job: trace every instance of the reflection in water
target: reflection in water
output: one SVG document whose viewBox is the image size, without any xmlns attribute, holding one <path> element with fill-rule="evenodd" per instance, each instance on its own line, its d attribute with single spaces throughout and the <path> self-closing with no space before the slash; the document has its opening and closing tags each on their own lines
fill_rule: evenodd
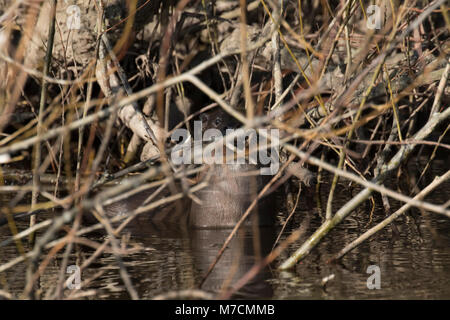
<svg viewBox="0 0 450 320">
<path fill-rule="evenodd" d="M 231 242 L 218 263 L 203 285 L 202 289 L 214 292 L 219 292 L 227 284 L 233 284 L 246 274 L 260 259 L 270 253 L 275 237 L 274 228 L 265 227 L 254 230 L 248 227 L 240 232 Z M 200 272 L 200 275 L 204 275 L 215 258 L 219 249 L 220 249 L 232 230 L 230 229 L 208 230 L 192 230 L 191 237 L 192 248 L 191 248 L 196 270 Z M 272 298 L 273 292 L 272 288 L 267 280 L 271 278 L 271 274 L 268 268 L 265 268 L 252 279 L 234 295 L 234 298 L 244 298 L 248 299 L 263 298 Z"/>
<path fill-rule="evenodd" d="M 194 288 L 198 285 L 229 235 L 232 229 L 187 229 L 172 225 L 163 225 L 141 220 L 128 229 L 133 235 L 133 239 L 146 248 L 151 249 L 142 257 L 142 264 L 135 263 L 137 259 L 141 260 L 138 255 L 130 256 L 129 271 L 141 297 L 150 298 L 158 294 L 168 291 Z M 274 227 L 252 228 L 248 226 L 238 232 L 227 248 L 212 272 L 202 286 L 202 290 L 217 294 L 231 286 L 248 272 L 261 257 L 265 257 L 271 251 L 275 237 L 275 231 Z M 270 270 L 266 268 L 253 277 L 232 297 L 240 299 L 250 299 L 273 298 L 272 286 L 269 281 L 272 277 Z M 105 279 L 99 281 L 111 282 L 111 274 Z M 121 282 L 116 272 L 114 282 Z M 109 257 L 109 261 L 104 264 L 112 264 L 114 259 Z"/>
</svg>

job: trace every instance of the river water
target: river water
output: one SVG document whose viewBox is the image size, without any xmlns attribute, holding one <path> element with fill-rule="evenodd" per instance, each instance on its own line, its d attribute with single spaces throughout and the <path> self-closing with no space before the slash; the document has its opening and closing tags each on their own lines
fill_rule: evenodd
<svg viewBox="0 0 450 320">
<path fill-rule="evenodd" d="M 284 239 L 300 226 L 304 232 L 298 240 L 290 244 L 284 252 L 234 294 L 232 298 L 299 299 L 450 299 L 450 219 L 436 214 L 413 209 L 396 221 L 394 228 L 389 226 L 342 258 L 338 263 L 327 263 L 330 259 L 349 243 L 386 216 L 379 195 L 375 195 L 375 209 L 370 220 L 371 203 L 368 201 L 327 235 L 308 257 L 299 263 L 291 271 L 280 271 L 276 268 L 310 235 L 319 227 L 322 221 L 314 202 L 301 199 L 293 219 L 289 223 L 280 240 Z M 143 249 L 123 258 L 123 263 L 140 298 L 148 299 L 167 292 L 193 288 L 197 286 L 231 230 L 191 230 L 178 226 L 158 224 L 143 217 L 136 223 L 128 228 L 125 233 L 130 235 L 129 246 L 138 245 Z M 220 293 L 227 284 L 234 284 L 245 275 L 252 266 L 270 251 L 281 227 L 242 231 L 230 245 L 212 273 L 201 288 L 212 293 Z M 88 299 L 129 299 L 128 294 L 123 284 L 115 257 L 110 254 L 102 254 L 95 262 L 81 272 L 81 280 Z M 0 274 L 0 288 L 19 298 L 25 284 L 26 265 L 22 262 Z M 48 298 L 57 280 L 62 258 L 63 249 L 50 262 L 40 280 L 41 298 Z M 359 191 L 352 190 L 347 181 L 342 180 L 338 186 L 333 207 L 339 208 Z M 432 203 L 441 204 L 449 200 L 450 181 L 447 181 L 425 199 Z M 74 252 L 69 258 L 69 265 L 78 264 L 91 256 L 94 251 L 77 245 Z M 18 250 L 13 243 L 0 248 L 0 266 L 18 256 Z M 379 288 L 368 289 L 368 279 L 373 274 L 367 272 L 369 266 L 377 266 Z M 431 176 L 443 174 L 449 165 L 443 160 L 436 160 L 430 170 Z M 10 236 L 9 228 L 3 225 L 0 229 L 0 243 Z M 104 234 L 90 234 L 88 239 L 99 242 L 105 239 Z M 324 186 L 320 191 L 321 203 L 326 203 L 328 189 Z M 401 204 L 391 200 L 392 212 Z M 322 278 L 332 276 L 325 286 L 321 284 Z M 277 214 L 284 219 L 288 214 L 282 209 Z M 19 231 L 26 228 L 26 223 L 18 222 Z M 64 295 L 68 296 L 78 291 L 66 289 Z M 329 181 L 333 176 L 325 175 L 322 181 Z M 3 203 L 10 197 L 3 196 Z"/>
</svg>

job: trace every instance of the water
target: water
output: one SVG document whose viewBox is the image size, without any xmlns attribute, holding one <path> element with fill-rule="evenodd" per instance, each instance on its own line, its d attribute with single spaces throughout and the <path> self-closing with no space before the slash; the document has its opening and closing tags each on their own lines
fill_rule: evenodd
<svg viewBox="0 0 450 320">
<path fill-rule="evenodd" d="M 325 239 L 302 261 L 289 271 L 280 271 L 275 268 L 298 248 L 300 244 L 320 226 L 321 221 L 313 202 L 301 200 L 293 220 L 288 225 L 281 240 L 285 239 L 295 229 L 303 225 L 306 231 L 299 240 L 293 243 L 271 264 L 245 285 L 232 298 L 298 299 L 450 299 L 450 219 L 431 213 L 422 214 L 415 208 L 395 222 L 396 230 L 389 226 L 342 258 L 337 264 L 326 263 L 346 245 L 385 217 L 380 197 L 375 195 L 376 204 L 371 223 L 368 215 L 372 204 L 368 201 L 327 235 Z M 127 247 L 140 246 L 141 250 L 122 258 L 126 269 L 140 298 L 149 299 L 157 295 L 172 291 L 194 288 L 200 281 L 231 230 L 187 230 L 181 227 L 158 225 L 143 218 L 124 232 L 131 235 Z M 231 244 L 203 287 L 207 292 L 221 293 L 225 283 L 235 284 L 263 256 L 270 252 L 280 227 L 259 229 L 259 242 L 251 229 L 241 233 Z M 81 280 L 85 282 L 86 298 L 109 299 L 130 298 L 120 277 L 118 265 L 113 255 L 105 253 L 81 273 Z M 0 275 L 0 288 L 19 298 L 24 287 L 26 264 L 20 263 Z M 63 250 L 57 254 L 57 259 L 52 259 L 40 280 L 42 298 L 46 299 L 57 281 Z M 348 188 L 348 181 L 342 180 L 338 187 L 333 208 L 338 208 L 358 192 Z M 445 203 L 449 198 L 450 183 L 448 180 L 426 199 L 433 203 Z M 380 268 L 380 289 L 368 289 L 367 284 L 368 277 L 367 268 L 373 264 Z M 78 245 L 69 259 L 69 264 L 78 264 L 91 256 L 94 251 Z M 14 243 L 0 248 L 0 265 L 18 256 Z M 445 172 L 445 161 L 435 161 L 431 176 Z M 8 238 L 11 231 L 4 225 L 0 230 L 0 242 Z M 102 234 L 90 234 L 89 239 L 101 243 L 106 237 Z M 321 188 L 321 198 L 323 204 L 328 194 L 328 188 Z M 321 283 L 322 278 L 335 275 L 324 287 Z M 393 213 L 400 205 L 397 201 L 391 201 Z M 26 223 L 18 223 L 19 230 L 26 229 Z M 77 292 L 65 289 L 66 296 Z M 325 176 L 324 180 L 329 180 L 332 176 Z"/>
</svg>

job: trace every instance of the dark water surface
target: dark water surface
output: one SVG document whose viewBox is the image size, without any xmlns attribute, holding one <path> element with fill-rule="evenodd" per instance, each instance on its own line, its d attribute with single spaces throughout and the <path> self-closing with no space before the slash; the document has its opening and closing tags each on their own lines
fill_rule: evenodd
<svg viewBox="0 0 450 320">
<path fill-rule="evenodd" d="M 239 298 L 316 299 L 450 299 L 450 219 L 431 213 L 422 213 L 415 208 L 396 221 L 395 228 L 389 226 L 342 258 L 338 264 L 326 263 L 346 245 L 385 217 L 380 196 L 375 195 L 376 207 L 370 222 L 369 215 L 372 204 L 368 201 L 339 225 L 302 261 L 293 270 L 280 272 L 275 268 L 285 259 L 310 235 L 321 225 L 321 219 L 314 205 L 301 200 L 293 220 L 289 224 L 282 237 L 284 239 L 302 224 L 307 229 L 299 240 L 292 244 L 271 265 L 249 281 L 234 297 Z M 129 243 L 142 246 L 143 250 L 122 258 L 139 297 L 147 299 L 169 291 L 192 288 L 199 282 L 231 230 L 189 230 L 158 225 L 143 219 L 126 230 L 131 235 Z M 209 278 L 203 286 L 204 290 L 215 293 L 220 292 L 226 283 L 234 284 L 252 267 L 259 256 L 265 256 L 272 248 L 274 241 L 281 227 L 257 229 L 260 241 L 253 230 L 245 230 L 231 244 Z M 81 274 L 81 281 L 92 279 L 82 289 L 87 290 L 95 289 L 90 298 L 108 299 L 129 298 L 120 276 L 118 265 L 113 255 L 105 253 Z M 20 263 L 0 274 L 0 288 L 19 297 L 24 287 L 26 267 L 25 263 Z M 40 280 L 43 298 L 56 283 L 62 257 L 63 250 L 50 263 Z M 358 192 L 349 188 L 349 181 L 342 180 L 338 186 L 333 207 L 337 209 Z M 449 200 L 450 180 L 425 199 L 436 204 L 442 204 Z M 373 264 L 380 268 L 380 289 L 368 289 L 367 284 L 368 275 L 367 268 Z M 16 257 L 18 252 L 14 243 L 0 248 L 0 265 Z M 70 265 L 91 257 L 93 250 L 78 247 L 68 260 Z M 449 164 L 439 159 L 431 168 L 431 177 L 445 173 Z M 8 227 L 3 225 L 0 229 L 0 242 L 8 238 L 10 234 Z M 321 188 L 321 200 L 325 205 L 329 190 Z M 89 235 L 90 239 L 101 243 L 105 235 Z M 321 284 L 321 279 L 334 275 L 324 288 Z M 392 212 L 399 208 L 400 203 L 391 200 Z M 26 228 L 26 223 L 19 223 L 19 230 Z M 418 170 L 413 164 L 411 170 Z M 285 217 L 287 213 L 278 213 Z M 323 178 L 328 181 L 329 175 Z"/>
</svg>

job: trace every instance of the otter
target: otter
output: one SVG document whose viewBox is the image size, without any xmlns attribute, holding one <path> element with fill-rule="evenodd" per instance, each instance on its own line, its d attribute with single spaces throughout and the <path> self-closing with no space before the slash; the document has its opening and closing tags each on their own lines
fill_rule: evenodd
<svg viewBox="0 0 450 320">
<path fill-rule="evenodd" d="M 189 218 L 189 226 L 196 228 L 209 228 L 214 227 L 219 228 L 234 227 L 243 215 L 264 185 L 264 178 L 257 173 L 258 169 L 256 165 L 248 164 L 213 164 L 209 170 L 212 170 L 209 186 L 195 193 L 195 194 L 203 203 L 192 202 Z M 258 203 L 252 214 L 257 214 L 257 222 L 259 226 L 268 226 L 274 223 L 273 201 L 271 201 L 267 198 L 263 198 Z M 251 223 L 255 219 L 249 218 L 246 223 Z"/>
<path fill-rule="evenodd" d="M 208 228 L 213 227 L 220 228 L 233 227 L 241 218 L 264 185 L 266 179 L 258 173 L 258 166 L 253 164 L 245 163 L 223 163 L 221 164 L 214 164 L 209 168 L 210 172 L 203 173 L 199 178 L 201 179 L 210 173 L 209 187 L 199 190 L 195 195 L 201 200 L 201 204 L 193 201 L 190 208 L 189 221 L 190 226 L 196 228 Z M 239 122 L 220 108 L 216 109 L 207 113 L 203 113 L 199 116 L 202 123 L 203 134 L 208 129 L 217 129 L 225 136 L 227 129 L 235 129 L 239 127 Z M 257 211 L 257 223 L 261 226 L 272 225 L 274 221 L 274 216 L 272 206 L 273 201 L 268 201 L 268 199 L 262 199 L 253 211 Z M 246 220 L 249 223 L 255 220 L 250 218 Z M 224 156 L 226 152 L 224 147 Z"/>
<path fill-rule="evenodd" d="M 237 223 L 261 190 L 264 183 L 264 177 L 259 175 L 257 165 L 245 163 L 243 164 L 213 164 L 208 169 L 197 176 L 196 180 L 203 181 L 206 177 L 210 177 L 206 188 L 199 190 L 194 194 L 199 201 L 184 202 L 183 206 L 189 208 L 187 222 L 191 228 L 231 228 Z M 225 135 L 227 129 L 233 129 L 238 126 L 238 122 L 220 108 L 199 115 L 202 122 L 202 131 L 212 128 L 218 130 Z M 147 197 L 155 191 L 150 189 L 138 193 L 131 197 L 119 201 L 105 207 L 106 216 L 115 216 L 128 213 L 143 204 Z M 273 202 L 268 199 L 261 199 L 255 209 L 257 213 L 257 219 L 249 217 L 247 224 L 257 220 L 259 225 L 272 225 L 274 221 Z M 164 210 L 174 210 L 170 207 L 156 210 L 150 214 L 171 216 L 165 213 Z"/>
</svg>

